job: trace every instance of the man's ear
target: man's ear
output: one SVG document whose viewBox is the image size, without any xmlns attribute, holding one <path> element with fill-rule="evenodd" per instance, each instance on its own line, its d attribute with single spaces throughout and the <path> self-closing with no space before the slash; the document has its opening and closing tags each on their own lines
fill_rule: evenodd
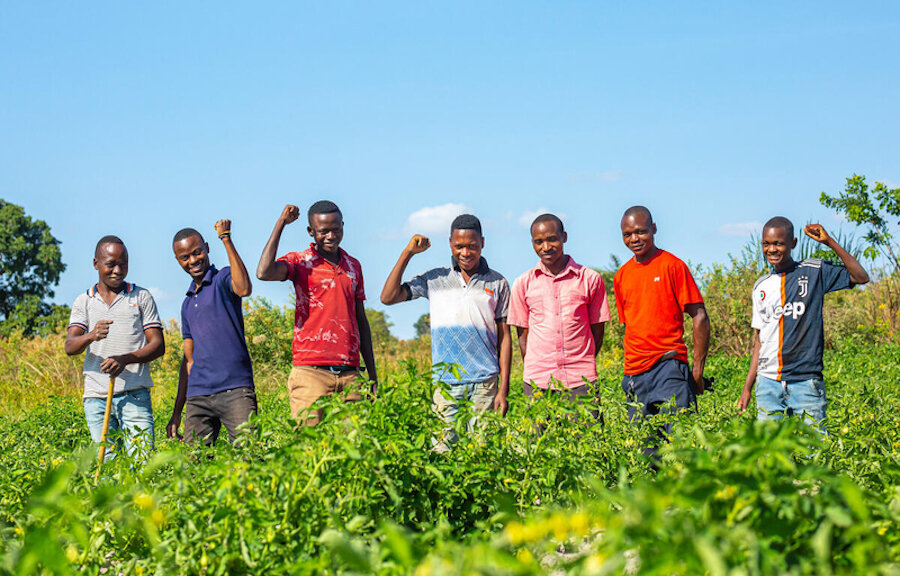
<svg viewBox="0 0 900 576">
<path fill-rule="evenodd" d="M 204 242 L 204 247 L 207 254 L 208 255 L 210 251 L 209 245 L 208 242 Z"/>
<path fill-rule="evenodd" d="M 797 247 L 796 246 L 798 241 L 796 237 L 794 237 L 792 241 L 791 248 L 792 250 Z"/>
<path fill-rule="evenodd" d="M 94 257 L 93 260 L 93 265 L 94 269 L 99 271 L 99 265 L 98 261 L 96 257 Z"/>
<path fill-rule="evenodd" d="M 564 231 L 561 235 L 562 242 L 565 243 L 567 242 L 567 232 Z"/>
<path fill-rule="evenodd" d="M 482 249 L 483 249 L 485 244 L 485 240 L 483 236 L 481 238 L 480 244 Z"/>
<path fill-rule="evenodd" d="M 657 226 L 655 222 L 653 223 L 652 224 L 652 233 L 655 235 L 657 232 Z"/>
<path fill-rule="evenodd" d="M 307 227 L 307 231 L 310 237 L 314 237 L 315 236 L 315 232 L 313 228 L 312 227 L 308 225 Z"/>
</svg>

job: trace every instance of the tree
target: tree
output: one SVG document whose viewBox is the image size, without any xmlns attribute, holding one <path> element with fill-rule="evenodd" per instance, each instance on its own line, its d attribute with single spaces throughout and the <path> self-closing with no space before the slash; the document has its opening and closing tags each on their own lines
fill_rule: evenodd
<svg viewBox="0 0 900 576">
<path fill-rule="evenodd" d="M 389 321 L 385 312 L 368 308 L 364 309 L 369 323 L 373 346 L 377 348 L 389 344 L 393 343 L 397 340 L 391 333 L 389 329 L 393 324 Z"/>
<path fill-rule="evenodd" d="M 5 321 L 14 315 L 16 322 L 24 332 L 30 334 L 39 318 L 52 313 L 53 309 L 44 299 L 54 297 L 54 290 L 65 267 L 61 258 L 60 242 L 51 234 L 49 226 L 43 220 L 32 220 L 21 207 L 0 199 L 0 317 Z"/>
<path fill-rule="evenodd" d="M 883 182 L 876 182 L 874 188 L 870 190 L 864 176 L 854 175 L 846 180 L 846 187 L 838 196 L 831 196 L 822 191 L 819 201 L 826 207 L 831 208 L 844 215 L 848 221 L 866 228 L 865 240 L 869 245 L 864 252 L 865 256 L 873 259 L 880 254 L 885 254 L 893 265 L 895 271 L 900 271 L 900 259 L 893 241 L 893 236 L 889 229 L 891 216 L 900 222 L 900 188 L 889 189 Z"/>
<path fill-rule="evenodd" d="M 431 332 L 430 321 L 430 314 L 426 313 L 419 317 L 417 321 L 414 324 L 414 328 L 416 332 L 416 337 L 421 338 L 426 336 L 430 336 Z"/>
</svg>

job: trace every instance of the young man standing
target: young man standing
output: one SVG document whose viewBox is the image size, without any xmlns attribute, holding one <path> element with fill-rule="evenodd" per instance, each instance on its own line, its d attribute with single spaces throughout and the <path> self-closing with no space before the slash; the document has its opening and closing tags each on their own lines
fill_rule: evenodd
<svg viewBox="0 0 900 576">
<path fill-rule="evenodd" d="M 600 274 L 575 262 L 564 250 L 567 234 L 561 220 L 551 213 L 536 217 L 530 228 L 533 249 L 539 258 L 538 264 L 517 278 L 513 287 L 508 323 L 516 328 L 524 365 L 523 377 L 525 395 L 532 398 L 536 388 L 548 393 L 563 393 L 574 401 L 584 397 L 595 406 L 591 414 L 599 421 L 599 404 L 594 387 L 597 379 L 596 358 L 603 343 L 604 325 L 610 318 L 604 282 Z"/>
<path fill-rule="evenodd" d="M 448 370 L 434 372 L 435 380 L 448 384 L 451 399 L 445 398 L 440 387 L 435 390 L 433 400 L 435 409 L 448 424 L 454 423 L 461 401 L 471 401 L 474 412 L 493 409 L 503 414 L 507 412 L 511 353 L 511 343 L 509 329 L 506 323 L 510 292 L 506 279 L 488 266 L 487 261 L 480 255 L 485 244 L 480 221 L 474 215 L 464 214 L 456 218 L 451 225 L 450 236 L 451 266 L 430 270 L 402 283 L 403 274 L 411 258 L 431 247 L 429 238 L 415 234 L 402 253 L 386 281 L 381 296 L 382 303 L 389 305 L 422 297 L 429 298 L 430 310 L 433 364 L 455 364 L 459 366 L 458 374 Z M 445 452 L 458 440 L 454 429 L 446 428 L 443 439 L 435 447 L 435 451 Z M 474 416 L 466 425 L 470 431 L 475 424 Z"/>
<path fill-rule="evenodd" d="M 185 435 L 188 441 L 201 440 L 207 445 L 215 443 L 223 423 L 232 443 L 236 440 L 239 426 L 246 423 L 257 408 L 251 362 L 245 339 L 241 299 L 252 293 L 251 279 L 231 239 L 231 221 L 226 219 L 215 223 L 215 230 L 227 253 L 230 266 L 219 270 L 209 261 L 209 247 L 198 230 L 191 228 L 181 229 L 173 238 L 173 249 L 177 261 L 192 279 L 181 308 L 182 331 L 184 355 L 179 375 L 178 390 L 172 416 L 166 428 L 168 438 L 176 437 L 185 410 Z"/>
<path fill-rule="evenodd" d="M 77 355 L 87 350 L 83 368 L 85 386 L 83 400 L 86 420 L 93 442 L 100 442 L 110 378 L 115 380 L 108 432 L 123 431 L 126 452 L 132 456 L 138 447 L 148 452 L 154 449 L 154 423 L 149 389 L 152 385 L 149 362 L 164 355 L 165 348 L 162 327 L 155 303 L 149 291 L 124 281 L 128 272 L 128 253 L 122 240 L 115 236 L 103 236 L 96 245 L 93 264 L 98 273 L 98 282 L 76 298 L 72 307 L 65 345 L 67 355 Z"/>
<path fill-rule="evenodd" d="M 622 386 L 629 400 L 640 405 L 640 416 L 646 416 L 665 411 L 673 400 L 676 409 L 688 409 L 696 405 L 696 395 L 704 391 L 703 373 L 709 344 L 710 325 L 701 294 L 687 266 L 672 254 L 656 247 L 654 239 L 657 228 L 648 209 L 642 206 L 633 206 L 624 213 L 621 222 L 623 242 L 635 255 L 617 271 L 614 277 L 614 288 L 619 321 L 625 324 L 624 348 L 625 362 Z M 689 368 L 687 349 L 683 339 L 683 324 L 685 313 L 693 319 L 693 369 Z M 629 417 L 634 421 L 637 416 L 637 407 L 629 405 Z M 644 449 L 646 455 L 656 455 L 656 446 Z M 669 433 L 672 425 L 666 424 L 665 431 Z"/>
<path fill-rule="evenodd" d="M 320 201 L 313 204 L 308 211 L 308 233 L 314 239 L 308 249 L 301 252 L 291 252 L 275 260 L 283 228 L 299 218 L 298 206 L 287 205 L 278 219 L 261 256 L 256 276 L 263 281 L 293 281 L 296 295 L 295 322 L 293 344 L 293 366 L 288 382 L 292 417 L 297 417 L 322 396 L 344 393 L 345 388 L 360 379 L 360 353 L 364 361 L 373 397 L 377 388 L 377 377 L 369 325 L 364 308 L 365 294 L 361 264 L 339 247 L 343 236 L 343 217 L 336 204 L 329 201 Z M 323 412 L 319 409 L 309 413 L 304 422 L 308 425 L 316 425 L 321 419 Z M 345 401 L 359 401 L 362 397 L 354 392 L 346 395 Z"/>
<path fill-rule="evenodd" d="M 809 423 L 819 422 L 826 417 L 826 398 L 822 373 L 824 341 L 823 320 L 823 306 L 825 293 L 849 288 L 869 282 L 869 276 L 857 260 L 835 241 L 820 224 L 808 224 L 803 233 L 834 251 L 841 260 L 843 267 L 817 258 L 810 258 L 798 263 L 792 259 L 791 252 L 797 243 L 792 222 L 784 217 L 774 217 L 764 225 L 762 237 L 762 250 L 773 271 L 759 279 L 754 286 L 752 296 L 752 327 L 754 331 L 754 343 L 749 371 L 738 406 L 740 413 L 748 407 L 754 384 L 758 376 L 757 405 L 759 419 L 781 419 L 785 414 L 802 413 Z"/>
</svg>

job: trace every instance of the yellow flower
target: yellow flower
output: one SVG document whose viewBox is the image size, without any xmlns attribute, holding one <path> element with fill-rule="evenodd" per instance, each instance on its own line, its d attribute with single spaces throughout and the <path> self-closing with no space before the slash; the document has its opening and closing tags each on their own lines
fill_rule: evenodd
<svg viewBox="0 0 900 576">
<path fill-rule="evenodd" d="M 592 573 L 600 572 L 602 568 L 605 561 L 605 557 L 599 553 L 595 553 L 585 559 L 584 565 L 585 572 L 589 574 Z"/>
<path fill-rule="evenodd" d="M 143 510 L 148 510 L 154 507 L 154 500 L 152 496 L 148 494 L 142 492 L 137 494 L 133 497 L 133 501 L 136 506 Z"/>
<path fill-rule="evenodd" d="M 73 563 L 77 562 L 79 558 L 79 554 L 77 548 L 73 545 L 69 545 L 66 550 L 66 557 L 69 562 Z"/>
<path fill-rule="evenodd" d="M 165 520 L 165 516 L 163 512 L 159 509 L 155 509 L 151 514 L 151 519 L 157 526 L 161 526 Z"/>
<path fill-rule="evenodd" d="M 531 564 L 534 560 L 532 553 L 526 548 L 522 548 L 517 551 L 516 556 L 517 559 L 524 564 Z"/>
</svg>

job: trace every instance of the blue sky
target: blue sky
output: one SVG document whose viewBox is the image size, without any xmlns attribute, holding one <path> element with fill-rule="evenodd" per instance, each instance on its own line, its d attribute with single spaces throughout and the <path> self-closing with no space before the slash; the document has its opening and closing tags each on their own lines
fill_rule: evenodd
<svg viewBox="0 0 900 576">
<path fill-rule="evenodd" d="M 891 2 L 647 3 L 606 2 L 302 3 L 159 2 L 154 4 L 5 2 L 0 7 L 0 196 L 50 224 L 68 265 L 55 300 L 67 304 L 97 278 L 90 262 L 95 241 L 106 233 L 123 237 L 131 254 L 130 280 L 153 289 L 164 317 L 176 317 L 189 279 L 172 258 L 171 236 L 184 225 L 210 232 L 217 218 L 232 218 L 236 245 L 252 271 L 282 206 L 332 198 L 343 208 L 346 225 L 343 246 L 363 263 L 370 306 L 377 308 L 381 284 L 412 232 L 430 233 L 434 247 L 411 262 L 407 275 L 447 263 L 446 226 L 459 209 L 472 211 L 484 221 L 488 262 L 511 280 L 536 262 L 523 221 L 544 208 L 563 215 L 569 232 L 568 252 L 585 265 L 607 266 L 611 255 L 628 258 L 617 228 L 622 210 L 637 202 L 650 206 L 659 225 L 658 244 L 692 263 L 722 261 L 745 244 L 750 231 L 775 213 L 836 228 L 841 222 L 817 203 L 821 191 L 837 192 L 853 172 L 900 186 L 899 36 L 900 5 Z M 428 303 L 415 301 L 388 309 L 396 335 L 407 337 Z M 289 285 L 256 282 L 253 293 L 287 304 Z M 297 223 L 285 232 L 281 252 L 308 246 L 305 228 Z M 214 262 L 226 265 L 224 250 L 212 241 Z"/>
</svg>

